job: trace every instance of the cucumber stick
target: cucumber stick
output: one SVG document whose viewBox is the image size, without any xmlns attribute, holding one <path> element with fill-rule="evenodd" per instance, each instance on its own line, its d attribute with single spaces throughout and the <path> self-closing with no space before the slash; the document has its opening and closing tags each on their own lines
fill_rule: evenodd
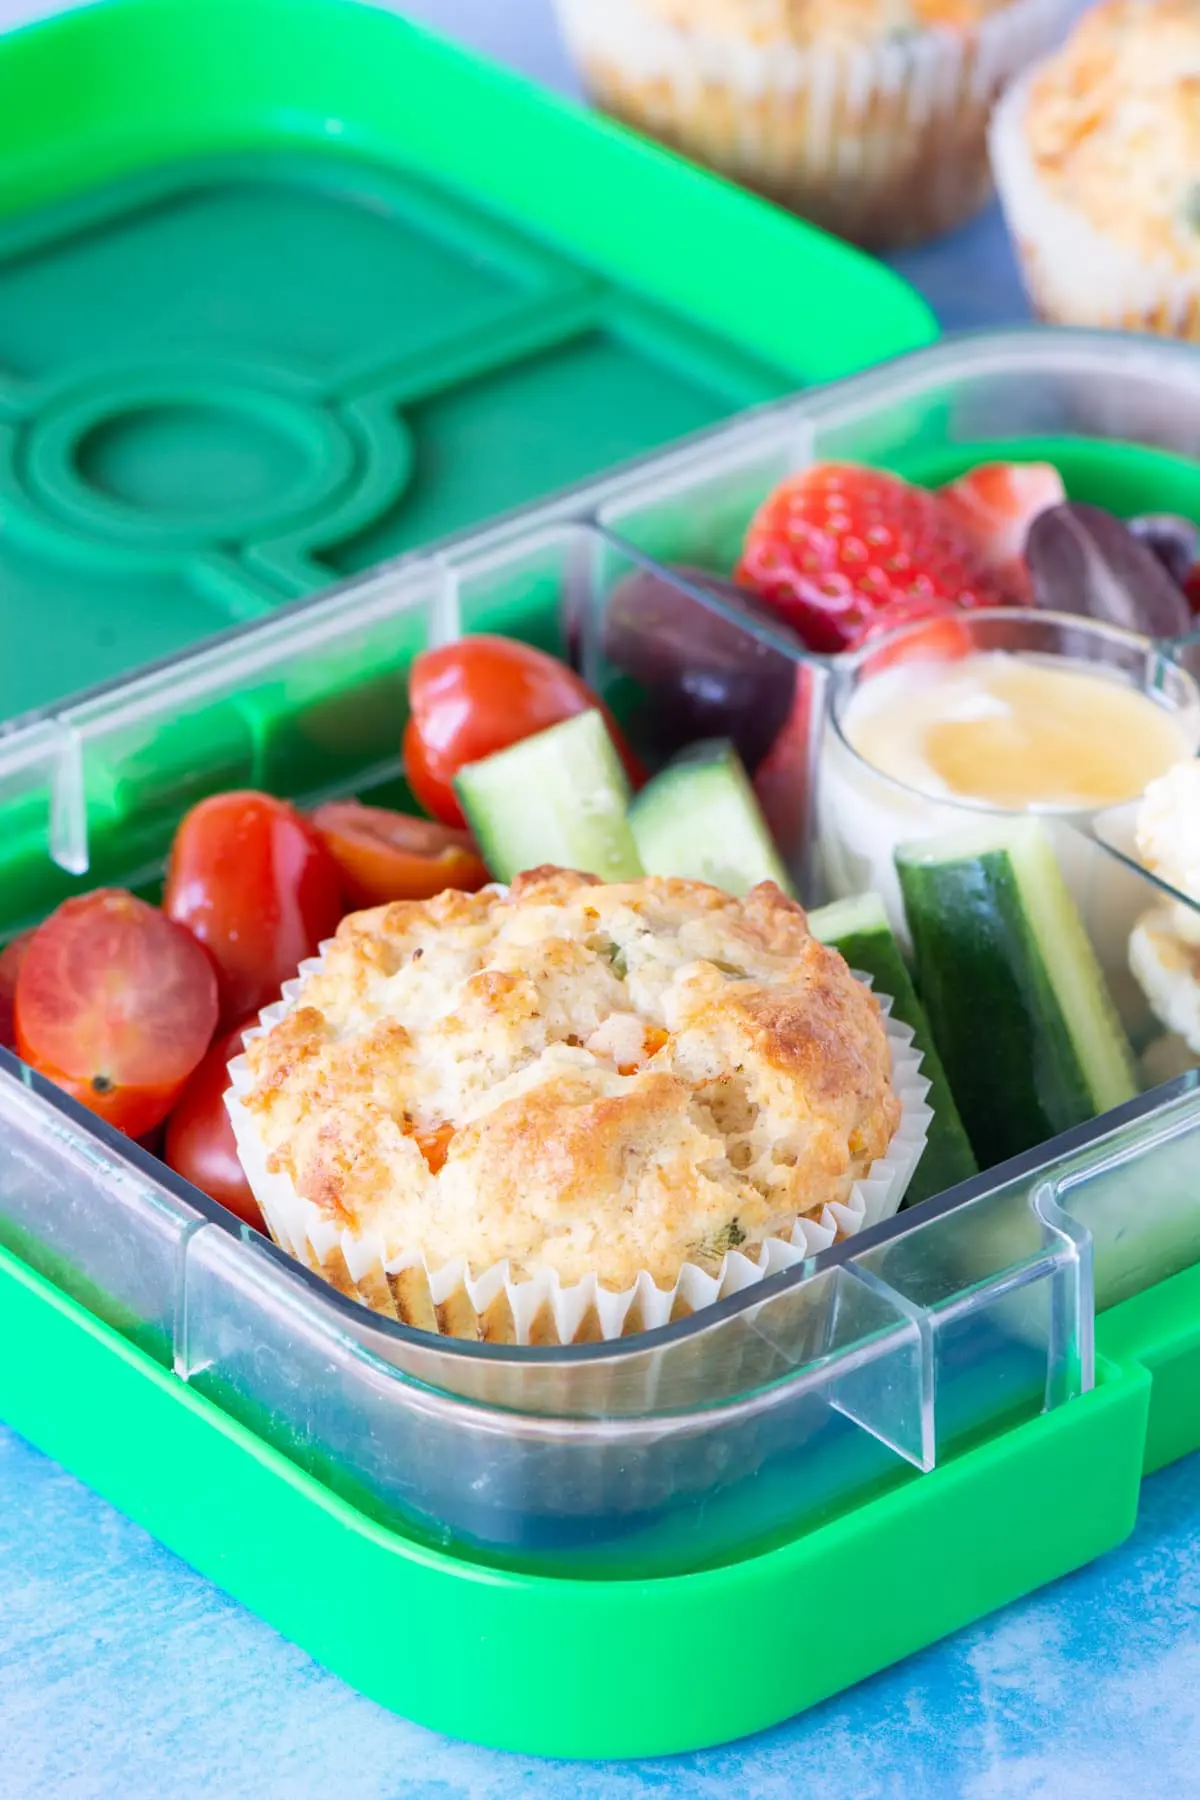
<svg viewBox="0 0 1200 1800">
<path fill-rule="evenodd" d="M 521 871 L 547 864 L 594 874 L 609 882 L 635 879 L 643 873 L 627 818 L 629 788 L 625 773 L 601 714 L 593 709 L 550 728 L 460 771 L 453 786 L 484 860 L 497 881 L 508 882 Z"/>
<path fill-rule="evenodd" d="M 871 976 L 875 993 L 891 996 L 891 1015 L 913 1029 L 915 1046 L 922 1054 L 921 1074 L 931 1083 L 928 1102 L 934 1111 L 926 1148 L 903 1203 L 908 1207 L 974 1175 L 979 1168 L 936 1046 L 930 1025 L 879 895 L 868 893 L 833 903 L 809 914 L 809 928 L 820 941 L 838 950 L 851 968 Z"/>
<path fill-rule="evenodd" d="M 991 1166 L 1132 1098 L 1137 1090 L 1130 1047 L 1076 905 L 1062 876 L 1051 839 L 1038 820 L 1026 819 L 900 848 L 895 857 L 913 942 L 918 990 L 953 1083 L 960 1112 L 981 1166 Z"/>
<path fill-rule="evenodd" d="M 679 755 L 642 790 L 631 806 L 629 818 L 642 865 L 646 873 L 700 880 L 739 896 L 761 881 L 772 880 L 790 894 L 790 880 L 737 751 L 727 739 L 697 743 Z"/>
</svg>

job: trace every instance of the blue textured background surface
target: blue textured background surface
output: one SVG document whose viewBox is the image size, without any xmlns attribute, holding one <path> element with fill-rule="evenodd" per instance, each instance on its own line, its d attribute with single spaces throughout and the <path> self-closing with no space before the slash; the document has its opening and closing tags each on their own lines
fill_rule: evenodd
<svg viewBox="0 0 1200 1800">
<path fill-rule="evenodd" d="M 243 1800 L 539 1800 L 570 1795 L 572 1800 L 719 1800 L 926 1800 L 1181 1800 L 1200 1791 L 1200 1532 L 1200 1458 L 1191 1458 L 1145 1483 L 1140 1527 L 1129 1544 L 1092 1566 L 779 1729 L 720 1751 L 635 1764 L 588 1767 L 497 1755 L 435 1737 L 361 1699 L 27 1446 L 0 1432 L 0 1792 L 6 1800 Z M 419 1648 L 419 1625 L 396 1619 L 397 1642 Z M 529 1679 L 537 1680 L 538 1650 L 529 1647 Z"/>
<path fill-rule="evenodd" d="M 513 1800 L 743 1796 L 753 1800 L 1113 1800 L 1175 1800 L 1200 1793 L 1200 1458 L 1193 1458 L 1145 1484 L 1140 1527 L 1129 1544 L 1090 1568 L 777 1731 L 717 1753 L 608 1768 L 556 1765 L 491 1754 L 434 1737 L 357 1697 L 34 1451 L 0 1428 L 0 1800 L 193 1800 L 310 1800 Z M 908 255 L 900 264 L 952 328 L 1001 322 L 1023 315 L 1019 286 L 999 221 L 990 216 L 949 242 Z M 548 0 L 428 0 L 407 9 L 556 85 L 571 80 L 549 22 Z M 0 24 L 49 9 L 44 0 L 0 0 Z M 396 1619 L 397 1644 L 419 1645 L 419 1624 Z M 528 1647 L 530 1680 L 537 1680 L 538 1649 Z M 736 1679 L 737 1649 L 730 1645 L 730 1679 Z"/>
</svg>

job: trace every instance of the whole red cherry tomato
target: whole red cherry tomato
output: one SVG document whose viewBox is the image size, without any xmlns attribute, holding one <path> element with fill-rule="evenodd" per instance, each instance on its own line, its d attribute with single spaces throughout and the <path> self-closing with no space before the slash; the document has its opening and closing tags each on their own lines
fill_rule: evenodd
<svg viewBox="0 0 1200 1800">
<path fill-rule="evenodd" d="M 34 934 L 32 928 L 11 940 L 0 953 L 0 1045 L 10 1050 L 15 1048 L 14 1002 L 17 978 L 27 947 Z"/>
<path fill-rule="evenodd" d="M 244 1031 L 257 1022 L 253 1014 L 230 1032 L 218 1038 L 190 1078 L 168 1119 L 163 1157 L 169 1166 L 214 1200 L 259 1231 L 266 1231 L 262 1216 L 242 1168 L 224 1098 L 229 1085 L 228 1064 L 242 1051 Z"/>
<path fill-rule="evenodd" d="M 312 814 L 312 822 L 338 865 L 346 898 L 354 906 L 369 907 L 407 899 L 427 899 L 449 888 L 472 892 L 486 884 L 489 874 L 468 833 L 432 821 L 350 801 L 325 803 Z"/>
<path fill-rule="evenodd" d="M 153 907 L 122 890 L 107 889 L 68 900 L 36 931 L 25 951 L 17 980 L 14 1006 L 16 1045 L 23 1059 L 109 1123 L 133 1137 L 146 1136 L 162 1120 L 208 1048 L 218 1019 L 217 979 L 209 958 L 188 932 Z"/>
<path fill-rule="evenodd" d="M 164 910 L 206 946 L 217 968 L 223 1025 L 229 1026 L 278 997 L 281 986 L 336 928 L 344 910 L 339 869 L 313 826 L 295 808 L 272 796 L 250 790 L 216 795 L 198 804 L 182 821 L 173 843 L 164 898 Z"/>
<path fill-rule="evenodd" d="M 413 663 L 409 686 L 410 716 L 404 736 L 404 766 L 409 785 L 421 805 L 444 824 L 461 827 L 465 821 L 451 784 L 459 770 L 575 715 L 596 708 L 603 713 L 633 786 L 639 786 L 645 775 L 606 708 L 580 678 L 563 663 L 537 649 L 505 638 L 480 634 L 423 653 Z"/>
</svg>

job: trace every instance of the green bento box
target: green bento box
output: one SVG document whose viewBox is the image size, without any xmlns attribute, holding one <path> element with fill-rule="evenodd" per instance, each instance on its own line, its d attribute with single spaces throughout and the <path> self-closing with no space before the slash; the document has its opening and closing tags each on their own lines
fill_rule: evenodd
<svg viewBox="0 0 1200 1800">
<path fill-rule="evenodd" d="M 1187 350 L 1083 334 L 1017 333 L 920 351 L 931 327 L 918 301 L 857 256 L 620 134 L 546 102 L 386 16 L 324 0 L 119 0 L 0 43 L 0 150 L 13 182 L 0 254 L 0 410 L 10 454 L 0 488 L 0 589 L 24 648 L 0 711 L 25 714 L 0 735 L 0 937 L 99 880 L 153 890 L 178 817 L 206 792 L 252 784 L 298 799 L 399 796 L 406 667 L 420 649 L 467 631 L 498 629 L 556 650 L 594 633 L 616 581 L 661 559 L 727 563 L 751 510 L 778 477 L 814 458 L 847 457 L 943 478 L 984 455 L 1052 455 L 1080 498 L 1200 512 L 1200 377 Z M 490 1744 L 564 1756 L 623 1757 L 695 1748 L 766 1727 L 1115 1545 L 1133 1528 L 1141 1474 L 1200 1444 L 1200 1086 L 1190 1074 L 693 1318 L 622 1342 L 550 1351 L 438 1340 L 364 1313 L 0 1050 L 0 1415 L 358 1689 L 426 1724 Z M 911 349 L 879 372 L 784 396 Z M 259 286 L 218 282 L 223 256 Z"/>
</svg>

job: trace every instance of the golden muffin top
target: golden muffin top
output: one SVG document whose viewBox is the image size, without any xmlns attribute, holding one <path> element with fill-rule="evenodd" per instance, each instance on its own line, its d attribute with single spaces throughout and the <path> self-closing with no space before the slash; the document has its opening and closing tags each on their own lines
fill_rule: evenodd
<svg viewBox="0 0 1200 1800">
<path fill-rule="evenodd" d="M 643 1270 L 670 1287 L 686 1261 L 713 1269 L 733 1246 L 750 1250 L 803 1216 L 841 1202 L 891 1143 L 900 1119 L 881 1009 L 840 956 L 811 937 L 803 910 L 768 883 L 739 900 L 700 883 L 654 877 L 610 886 L 573 872 L 545 868 L 520 876 L 512 887 L 392 905 L 346 918 L 318 968 L 304 978 L 287 1014 L 248 1047 L 242 1103 L 271 1165 L 332 1224 L 390 1257 L 420 1253 L 432 1269 L 462 1257 L 474 1274 L 507 1258 L 514 1278 L 551 1268 L 567 1283 L 591 1273 L 619 1292 Z"/>
</svg>

